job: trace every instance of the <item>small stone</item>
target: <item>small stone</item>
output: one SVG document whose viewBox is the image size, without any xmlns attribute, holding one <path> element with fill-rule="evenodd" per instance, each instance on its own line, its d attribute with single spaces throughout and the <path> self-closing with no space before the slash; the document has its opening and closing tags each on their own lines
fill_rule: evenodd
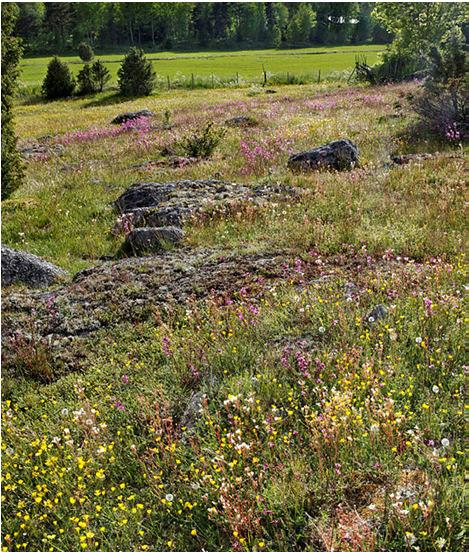
<svg viewBox="0 0 469 552">
<path fill-rule="evenodd" d="M 150 255 L 155 253 L 159 253 L 168 249 L 180 242 L 184 237 L 184 233 L 181 229 L 174 226 L 156 228 L 137 228 L 131 231 L 127 236 L 126 241 L 123 247 L 124 252 L 133 256 L 141 256 Z"/>
</svg>

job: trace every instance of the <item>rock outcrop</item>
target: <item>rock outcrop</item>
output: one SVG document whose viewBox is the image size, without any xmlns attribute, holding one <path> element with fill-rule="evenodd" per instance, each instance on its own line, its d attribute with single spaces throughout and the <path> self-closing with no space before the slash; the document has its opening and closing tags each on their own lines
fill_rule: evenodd
<svg viewBox="0 0 469 552">
<path fill-rule="evenodd" d="M 292 155 L 288 161 L 288 167 L 293 170 L 306 171 L 313 170 L 330 169 L 340 171 L 352 169 L 359 164 L 359 151 L 357 146 L 347 139 L 342 139 L 321 146 L 312 150 L 299 153 Z"/>
<path fill-rule="evenodd" d="M 1 267 L 2 271 L 1 280 L 2 287 L 15 284 L 23 284 L 30 287 L 37 287 L 48 286 L 67 276 L 67 273 L 60 268 L 36 256 L 26 252 L 16 250 L 3 245 L 1 247 Z"/>
</svg>

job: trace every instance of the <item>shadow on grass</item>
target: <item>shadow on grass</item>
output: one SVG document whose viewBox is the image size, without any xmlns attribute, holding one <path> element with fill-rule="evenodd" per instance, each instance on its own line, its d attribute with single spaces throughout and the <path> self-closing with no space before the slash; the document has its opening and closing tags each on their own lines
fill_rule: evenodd
<svg viewBox="0 0 469 552">
<path fill-rule="evenodd" d="M 82 108 L 87 109 L 85 108 L 99 107 L 119 104 L 135 100 L 137 98 L 123 96 L 116 92 L 112 93 L 112 94 L 97 98 L 92 99 L 90 102 L 83 105 Z"/>
</svg>

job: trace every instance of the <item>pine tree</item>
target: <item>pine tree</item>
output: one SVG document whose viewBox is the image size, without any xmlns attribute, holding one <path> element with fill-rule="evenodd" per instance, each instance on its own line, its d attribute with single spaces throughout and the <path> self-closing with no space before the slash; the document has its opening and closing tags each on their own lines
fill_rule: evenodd
<svg viewBox="0 0 469 552">
<path fill-rule="evenodd" d="M 151 61 L 147 60 L 142 49 L 132 47 L 124 59 L 121 66 L 118 71 L 118 83 L 121 94 L 125 96 L 145 96 L 150 95 L 154 87 L 156 75 L 153 69 Z"/>
<path fill-rule="evenodd" d="M 12 35 L 19 9 L 15 3 L 5 2 L 1 6 L 1 28 L 2 64 L 1 87 L 1 125 L 2 135 L 1 139 L 2 153 L 1 169 L 2 177 L 2 183 L 1 196 L 2 200 L 7 198 L 21 185 L 23 178 L 23 168 L 18 151 L 17 153 L 12 110 L 17 78 L 19 73 L 18 66 L 22 52 L 20 40 Z"/>
<path fill-rule="evenodd" d="M 102 61 L 98 60 L 93 63 L 91 68 L 92 74 L 93 79 L 95 83 L 97 91 L 102 92 L 105 86 L 109 81 L 111 77 L 110 73 Z"/>
<path fill-rule="evenodd" d="M 91 94 L 97 92 L 97 86 L 93 77 L 92 67 L 87 62 L 79 72 L 77 76 L 78 94 L 83 95 Z"/>
<path fill-rule="evenodd" d="M 71 96 L 75 87 L 75 82 L 68 66 L 56 56 L 49 62 L 46 76 L 43 82 L 42 89 L 43 95 L 48 99 L 52 100 Z"/>
</svg>

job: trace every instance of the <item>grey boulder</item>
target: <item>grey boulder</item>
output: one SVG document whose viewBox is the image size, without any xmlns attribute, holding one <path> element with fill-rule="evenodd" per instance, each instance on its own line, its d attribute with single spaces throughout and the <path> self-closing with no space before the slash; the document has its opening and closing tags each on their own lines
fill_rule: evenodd
<svg viewBox="0 0 469 552">
<path fill-rule="evenodd" d="M 129 255 L 138 257 L 162 252 L 169 249 L 181 241 L 184 237 L 184 233 L 181 229 L 174 226 L 136 228 L 128 234 L 123 247 L 123 252 Z"/>
<path fill-rule="evenodd" d="M 1 280 L 2 287 L 17 284 L 24 284 L 30 287 L 38 287 L 47 286 L 52 284 L 67 276 L 67 273 L 62 269 L 32 254 L 25 252 L 16 250 L 3 245 L 1 247 L 1 267 L 2 271 Z"/>
<path fill-rule="evenodd" d="M 288 167 L 293 170 L 302 170 L 300 171 L 312 170 L 331 169 L 340 171 L 345 170 L 350 170 L 359 164 L 359 151 L 357 146 L 347 139 L 341 139 L 321 146 L 312 150 L 303 152 L 290 156 L 288 163 Z"/>
<path fill-rule="evenodd" d="M 144 117 L 153 117 L 154 113 L 148 109 L 144 109 L 139 111 L 133 112 L 129 112 L 123 113 L 115 117 L 111 122 L 113 124 L 121 124 L 128 121 Z"/>
</svg>

